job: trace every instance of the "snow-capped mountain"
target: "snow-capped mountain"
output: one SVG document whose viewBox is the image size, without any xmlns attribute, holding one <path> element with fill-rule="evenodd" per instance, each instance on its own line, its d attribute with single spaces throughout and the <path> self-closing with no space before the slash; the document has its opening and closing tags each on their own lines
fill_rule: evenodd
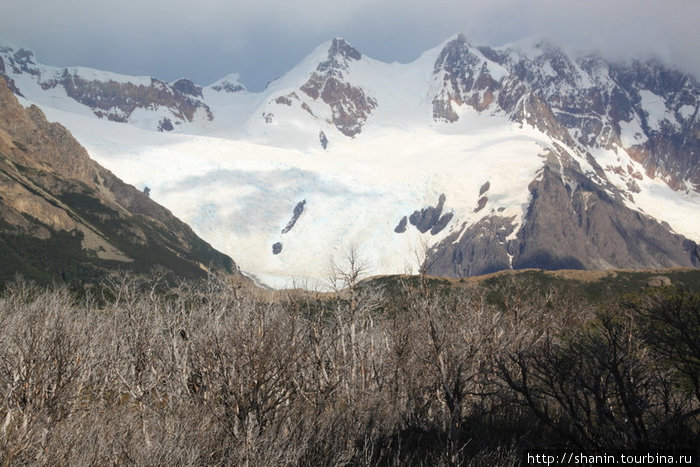
<svg viewBox="0 0 700 467">
<path fill-rule="evenodd" d="M 598 57 L 569 54 L 546 42 L 527 41 L 499 47 L 475 47 L 459 34 L 407 64 L 380 62 L 365 56 L 341 38 L 322 44 L 294 68 L 258 93 L 247 92 L 234 73 L 204 88 L 184 79 L 169 84 L 150 78 L 135 78 L 80 68 L 59 69 L 38 64 L 32 53 L 7 46 L 0 48 L 0 70 L 16 93 L 68 127 L 98 161 L 136 187 L 149 186 L 152 197 L 171 209 L 213 245 L 234 257 L 242 269 L 273 285 L 288 285 L 291 279 L 323 280 L 331 259 L 354 243 L 376 274 L 414 271 L 423 260 L 431 273 L 458 276 L 522 267 L 583 268 L 697 266 L 700 235 L 700 146 L 699 87 L 696 79 L 652 61 L 611 64 Z"/>
<path fill-rule="evenodd" d="M 118 122 L 127 122 L 144 128 L 170 132 L 177 126 L 198 121 L 208 121 L 214 119 L 211 110 L 203 99 L 202 87 L 185 78 L 169 83 L 150 77 L 134 77 L 82 67 L 70 67 L 60 68 L 43 65 L 37 62 L 33 52 L 0 44 L 0 73 L 6 76 L 9 85 L 17 94 L 41 105 L 55 107 L 82 114 L 91 114 L 97 117 Z M 233 75 L 211 85 L 220 92 L 236 92 L 244 89 Z"/>
</svg>

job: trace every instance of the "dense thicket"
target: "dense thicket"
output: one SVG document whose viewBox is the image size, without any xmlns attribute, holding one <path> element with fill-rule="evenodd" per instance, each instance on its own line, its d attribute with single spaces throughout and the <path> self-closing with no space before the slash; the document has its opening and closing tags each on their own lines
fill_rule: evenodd
<svg viewBox="0 0 700 467">
<path fill-rule="evenodd" d="M 700 295 L 677 289 L 665 289 L 596 310 L 575 297 L 534 289 L 515 282 L 500 292 L 504 298 L 497 307 L 488 303 L 479 289 L 431 290 L 420 280 L 389 297 L 376 288 L 360 285 L 353 266 L 346 274 L 338 269 L 336 278 L 346 287 L 335 295 L 292 292 L 264 296 L 236 288 L 219 278 L 172 287 L 157 280 L 114 275 L 89 293 L 76 294 L 63 287 L 41 289 L 19 280 L 6 286 L 0 302 L 0 464 L 15 465 L 509 465 L 518 463 L 522 450 L 534 446 L 576 446 L 584 449 L 694 447 L 700 442 Z"/>
</svg>

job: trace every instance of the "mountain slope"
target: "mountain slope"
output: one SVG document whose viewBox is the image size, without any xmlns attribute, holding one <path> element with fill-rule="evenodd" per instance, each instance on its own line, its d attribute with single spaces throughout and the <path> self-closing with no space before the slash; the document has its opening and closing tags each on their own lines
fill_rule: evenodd
<svg viewBox="0 0 700 467">
<path fill-rule="evenodd" d="M 364 55 L 338 37 L 324 44 L 260 93 L 245 92 L 235 74 L 204 88 L 182 81 L 175 90 L 192 94 L 211 111 L 211 119 L 182 119 L 171 134 L 160 133 L 132 118 L 129 126 L 98 119 L 94 112 L 74 112 L 72 97 L 41 95 L 35 80 L 6 67 L 19 92 L 30 88 L 50 118 L 64 122 L 100 162 L 136 186 L 149 186 L 153 197 L 171 209 L 219 249 L 234 254 L 242 267 L 272 285 L 286 285 L 291 280 L 324 280 L 331 260 L 354 243 L 378 274 L 415 270 L 425 258 L 431 273 L 461 276 L 512 268 L 619 268 L 697 266 L 700 235 L 699 125 L 700 89 L 696 79 L 652 61 L 614 64 L 597 57 L 570 54 L 546 42 L 524 42 L 498 47 L 474 46 L 458 34 L 409 63 L 382 63 Z M 158 112 L 142 108 L 143 121 L 157 122 Z"/>
<path fill-rule="evenodd" d="M 91 282 L 109 270 L 123 269 L 145 272 L 159 265 L 179 277 L 202 277 L 209 266 L 233 273 L 238 271 L 229 257 L 218 252 L 194 234 L 190 228 L 138 190 L 122 181 L 90 159 L 87 153 L 63 126 L 48 122 L 39 107 L 22 108 L 3 79 L 0 79 L 0 253 L 3 265 L 0 282 L 12 279 L 17 272 L 43 283 L 58 279 L 74 282 Z"/>
<path fill-rule="evenodd" d="M 697 190 L 698 124 L 688 112 L 683 126 L 679 125 L 671 112 L 652 128 L 646 122 L 658 117 L 631 96 L 649 85 L 648 73 L 658 72 L 659 65 L 634 63 L 621 86 L 619 76 L 626 72 L 623 66 L 612 67 L 597 59 L 585 57 L 577 61 L 549 45 L 539 44 L 526 52 L 510 49 L 472 48 L 461 34 L 446 45 L 436 61 L 435 74 L 443 76 L 444 86 L 433 102 L 435 119 L 455 122 L 460 119 L 454 109 L 465 105 L 477 111 L 505 112 L 513 121 L 531 125 L 550 136 L 555 143 L 548 154 L 540 175 L 530 183 L 531 200 L 515 238 L 505 239 L 515 231 L 511 218 L 494 215 L 480 221 L 458 237 L 454 235 L 435 247 L 429 258 L 430 272 L 457 276 L 484 273 L 506 268 L 593 269 L 698 265 L 697 245 L 669 230 L 634 204 L 634 196 L 643 191 L 637 182 L 659 178 L 675 189 Z M 674 78 L 665 87 L 665 105 L 698 109 L 698 85 L 691 77 L 666 72 Z M 625 141 L 621 129 L 625 124 L 643 121 L 633 142 Z M 658 129 L 662 127 L 669 142 L 665 151 L 653 142 L 662 139 Z M 664 165 L 637 156 L 652 153 Z M 616 157 L 617 164 L 601 166 L 606 157 Z M 644 176 L 635 166 L 635 162 L 647 166 Z"/>
</svg>

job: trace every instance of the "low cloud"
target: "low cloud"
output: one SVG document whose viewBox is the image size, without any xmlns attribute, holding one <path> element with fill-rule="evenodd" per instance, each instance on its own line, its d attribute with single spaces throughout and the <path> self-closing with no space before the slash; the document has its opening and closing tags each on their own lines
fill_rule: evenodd
<svg viewBox="0 0 700 467">
<path fill-rule="evenodd" d="M 322 1 L 318 0 L 291 1 L 271 0 L 236 2 L 217 0 L 180 1 L 150 0 L 124 0 L 117 2 L 78 0 L 5 0 L 0 25 L 0 35 L 18 45 L 34 49 L 42 62 L 55 65 L 81 65 L 140 75 L 152 75 L 169 80 L 185 76 L 205 85 L 230 72 L 240 72 L 243 80 L 251 89 L 261 89 L 267 82 L 288 70 L 320 43 L 334 36 L 343 36 L 365 54 L 384 61 L 410 61 L 426 50 L 437 45 L 456 32 L 462 32 L 475 44 L 499 45 L 531 36 L 547 37 L 568 48 L 596 50 L 615 60 L 653 56 L 700 77 L 700 56 L 696 49 L 700 39 L 696 21 L 700 16 L 700 3 L 696 0 L 594 0 L 580 1 L 542 0 L 514 0 L 457 2 L 453 0 Z"/>
</svg>

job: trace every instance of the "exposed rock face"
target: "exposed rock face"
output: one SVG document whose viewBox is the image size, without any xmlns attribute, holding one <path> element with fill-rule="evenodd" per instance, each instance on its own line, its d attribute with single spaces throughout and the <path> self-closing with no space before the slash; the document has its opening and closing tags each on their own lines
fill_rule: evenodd
<svg viewBox="0 0 700 467">
<path fill-rule="evenodd" d="M 450 212 L 451 213 L 446 213 L 439 217 L 438 221 L 431 227 L 430 234 L 434 236 L 441 232 L 449 223 L 453 219 L 454 214 Z"/>
<path fill-rule="evenodd" d="M 397 225 L 394 229 L 395 234 L 396 233 L 404 233 L 406 230 L 408 221 L 407 216 L 403 216 Z"/>
<path fill-rule="evenodd" d="M 225 77 L 215 83 L 211 85 L 211 90 L 212 89 L 218 92 L 231 93 L 236 93 L 240 92 L 245 91 L 245 87 L 243 85 L 239 80 L 238 74 L 233 74 Z"/>
<path fill-rule="evenodd" d="M 285 234 L 292 230 L 292 229 L 304 211 L 305 203 L 306 205 L 306 200 L 302 200 L 301 202 L 297 203 L 293 211 L 292 217 L 286 226 L 280 233 Z"/>
<path fill-rule="evenodd" d="M 453 122 L 459 118 L 453 107 L 453 103 L 458 106 L 466 104 L 482 112 L 494 102 L 494 92 L 500 85 L 493 76 L 486 60 L 477 50 L 470 47 L 464 36 L 460 34 L 457 38 L 446 45 L 441 52 L 436 60 L 434 72 L 435 76 L 442 76 L 443 84 L 442 91 L 433 99 L 433 115 L 436 120 L 442 120 Z"/>
<path fill-rule="evenodd" d="M 165 107 L 169 109 L 176 118 L 191 122 L 197 109 L 202 109 L 206 114 L 209 120 L 214 119 L 208 106 L 162 81 L 152 79 L 150 86 L 138 85 L 131 83 L 121 83 L 114 81 L 103 82 L 95 80 L 87 81 L 76 73 L 71 73 L 66 68 L 61 77 L 43 82 L 42 87 L 48 89 L 60 86 L 64 88 L 69 97 L 91 108 L 98 117 L 120 122 L 127 122 L 132 113 L 138 108 L 150 108 Z"/>
<path fill-rule="evenodd" d="M 549 269 L 592 269 L 690 266 L 697 267 L 699 263 L 694 243 L 671 232 L 669 228 L 646 216 L 625 206 L 622 201 L 611 196 L 604 190 L 576 172 L 548 163 L 543 172 L 542 179 L 532 183 L 530 187 L 532 198 L 526 217 L 525 224 L 518 233 L 519 246 L 513 261 L 513 268 L 539 267 Z M 559 171 L 565 171 L 567 179 L 574 180 L 576 188 L 572 190 L 563 184 Z"/>
<path fill-rule="evenodd" d="M 426 260 L 427 273 L 431 274 L 461 277 L 485 274 L 496 271 L 511 268 L 506 237 L 513 233 L 516 225 L 513 218 L 506 218 L 498 216 L 489 216 L 476 223 L 467 227 L 465 231 L 452 234 L 440 243 L 437 247 L 430 251 Z"/>
<path fill-rule="evenodd" d="M 445 195 L 441 193 L 436 207 L 430 206 L 419 211 L 414 211 L 409 217 L 409 222 L 417 228 L 422 233 L 429 231 L 432 227 L 436 225 L 441 215 L 445 200 Z"/>
<path fill-rule="evenodd" d="M 173 120 L 191 123 L 197 110 L 201 110 L 207 119 L 212 120 L 214 115 L 202 99 L 202 89 L 187 79 L 181 79 L 171 84 L 152 78 L 149 83 L 137 78 L 136 82 L 114 80 L 109 77 L 93 76 L 88 72 L 87 77 L 82 75 L 82 69 L 76 68 L 50 69 L 56 71 L 46 71 L 47 67 L 42 67 L 37 64 L 33 52 L 22 49 L 15 51 L 7 47 L 1 47 L 0 52 L 7 60 L 8 64 L 3 63 L 3 68 L 8 67 L 14 74 L 27 74 L 32 76 L 44 90 L 62 88 L 70 98 L 90 108 L 97 117 L 119 122 L 127 122 L 136 109 L 156 110 L 161 108 L 169 112 Z M 8 83 L 15 94 L 21 95 L 11 79 Z M 6 72 L 0 68 L 0 75 L 8 76 Z"/>
<path fill-rule="evenodd" d="M 189 79 L 182 78 L 172 83 L 173 88 L 183 94 L 184 94 L 196 97 L 202 97 L 202 88 L 198 86 Z"/>
<path fill-rule="evenodd" d="M 488 197 L 484 196 L 483 196 L 478 200 L 477 205 L 473 212 L 476 213 L 482 210 L 486 205 L 488 201 Z"/>
<path fill-rule="evenodd" d="M 458 276 L 482 274 L 508 268 L 579 269 L 694 267 L 700 265 L 696 244 L 670 231 L 669 227 L 625 206 L 621 196 L 615 197 L 583 175 L 577 167 L 560 154 L 558 159 L 551 154 L 540 176 L 530 184 L 531 200 L 522 226 L 513 237 L 516 227 L 515 220 L 497 216 L 489 216 L 459 232 L 447 237 L 430 252 L 426 263 L 430 274 Z"/>
<path fill-rule="evenodd" d="M 332 113 L 332 120 L 336 127 L 344 134 L 351 137 L 359 133 L 369 115 L 377 107 L 377 102 L 374 98 L 367 96 L 363 90 L 343 81 L 343 72 L 347 70 L 351 61 L 361 60 L 362 55 L 342 39 L 335 38 L 332 42 L 328 54 L 328 59 L 320 63 L 307 82 L 301 86 L 300 90 L 315 100 L 320 99 L 331 107 Z"/>
<path fill-rule="evenodd" d="M 669 69 L 656 61 L 636 62 L 626 65 L 611 64 L 594 55 L 573 58 L 550 44 L 539 43 L 535 52 L 524 53 L 517 50 L 470 46 L 462 35 L 445 45 L 435 64 L 434 76 L 442 79 L 442 87 L 433 100 L 433 115 L 435 119 L 453 122 L 459 119 L 456 107 L 467 105 L 479 111 L 489 109 L 505 111 L 515 121 L 528 123 L 574 148 L 583 151 L 598 147 L 609 148 L 620 147 L 626 149 L 634 159 L 643 164 L 649 176 L 662 178 L 675 189 L 700 190 L 700 117 L 700 86 L 694 77 Z M 628 169 L 621 166 L 604 168 L 611 171 Z"/>
<path fill-rule="evenodd" d="M 408 221 L 422 233 L 430 231 L 431 235 L 435 235 L 442 231 L 449 223 L 455 213 L 448 213 L 442 214 L 445 201 L 445 195 L 441 193 L 436 207 L 430 206 L 419 211 L 415 211 L 408 217 Z M 397 233 L 403 233 L 406 229 L 406 217 L 403 217 L 399 224 L 394 230 Z"/>
<path fill-rule="evenodd" d="M 91 281 L 110 270 L 120 268 L 144 272 L 158 265 L 181 277 L 200 277 L 210 267 L 238 272 L 230 258 L 214 250 L 167 210 L 149 199 L 147 195 L 122 181 L 90 159 L 86 152 L 63 126 L 48 122 L 35 105 L 26 110 L 21 107 L 4 81 L 0 79 L 0 227 L 0 255 L 3 265 L 0 281 L 11 279 L 17 271 L 38 281 L 64 280 L 78 282 Z"/>
<path fill-rule="evenodd" d="M 485 193 L 490 189 L 490 181 L 487 181 L 481 186 L 479 192 L 479 196 L 481 196 Z"/>
<path fill-rule="evenodd" d="M 275 103 L 280 104 L 282 104 L 288 106 L 292 106 L 292 98 L 294 98 L 294 100 L 298 100 L 298 98 L 294 92 L 286 96 L 280 96 L 275 99 Z"/>
<path fill-rule="evenodd" d="M 160 120 L 158 127 L 158 131 L 171 131 L 175 128 L 174 127 L 170 119 L 166 118 L 164 118 Z"/>
<path fill-rule="evenodd" d="M 306 203 L 306 200 L 302 200 L 296 204 L 291 217 L 285 228 L 280 231 L 282 235 L 289 233 L 293 228 L 304 211 Z M 283 242 L 277 242 L 272 245 L 272 255 L 278 255 L 282 252 L 283 246 Z"/>
</svg>

